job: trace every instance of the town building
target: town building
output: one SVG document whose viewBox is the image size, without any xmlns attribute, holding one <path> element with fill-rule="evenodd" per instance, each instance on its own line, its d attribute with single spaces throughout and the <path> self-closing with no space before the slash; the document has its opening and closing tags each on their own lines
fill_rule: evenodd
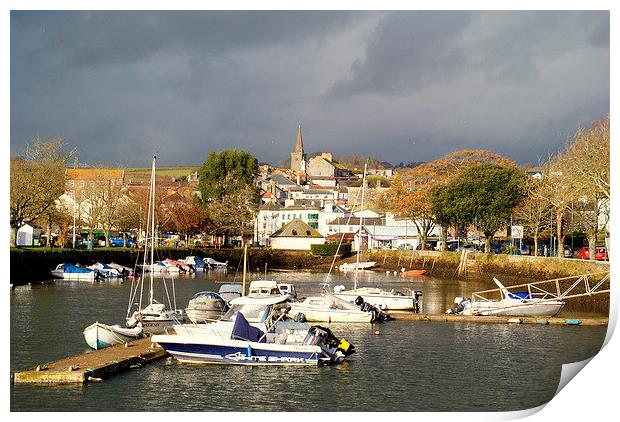
<svg viewBox="0 0 620 422">
<path fill-rule="evenodd" d="M 273 249 L 294 250 L 311 250 L 311 246 L 315 244 L 325 244 L 325 238 L 315 229 L 299 219 L 295 219 L 284 226 L 275 232 L 270 237 L 271 246 Z"/>
<path fill-rule="evenodd" d="M 307 174 L 311 177 L 331 177 L 333 178 L 349 176 L 349 171 L 341 164 L 334 160 L 332 154 L 328 152 L 324 152 L 319 156 L 314 157 L 309 160 L 307 168 Z"/>
</svg>

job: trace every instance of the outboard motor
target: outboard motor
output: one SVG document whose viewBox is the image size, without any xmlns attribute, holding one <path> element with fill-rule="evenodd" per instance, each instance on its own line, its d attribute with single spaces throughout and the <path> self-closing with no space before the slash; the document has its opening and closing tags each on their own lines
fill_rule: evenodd
<svg viewBox="0 0 620 422">
<path fill-rule="evenodd" d="M 413 292 L 414 300 L 414 312 L 416 313 L 420 313 L 420 297 L 423 295 L 421 290 L 420 292 L 417 290 Z"/>
<path fill-rule="evenodd" d="M 336 336 L 332 333 L 330 329 L 320 326 L 311 326 L 308 331 L 306 344 L 310 339 L 310 343 L 319 346 L 330 358 L 332 362 L 338 362 L 355 352 L 355 347 L 345 339 L 338 340 Z"/>
<path fill-rule="evenodd" d="M 356 305 L 360 306 L 360 310 L 367 312 L 371 312 L 373 315 L 371 322 L 377 322 L 382 323 L 393 318 L 378 308 L 364 301 L 362 296 L 358 296 L 355 300 Z"/>
</svg>

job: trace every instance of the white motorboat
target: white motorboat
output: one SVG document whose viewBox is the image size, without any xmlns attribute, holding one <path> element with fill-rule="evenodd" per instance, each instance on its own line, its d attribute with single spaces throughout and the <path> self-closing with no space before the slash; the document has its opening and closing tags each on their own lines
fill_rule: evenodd
<svg viewBox="0 0 620 422">
<path fill-rule="evenodd" d="M 496 301 L 490 300 L 479 300 L 475 301 L 465 298 L 456 298 L 454 303 L 458 306 L 448 311 L 450 313 L 456 313 L 465 315 L 496 316 L 521 316 L 552 317 L 558 314 L 564 306 L 565 302 L 555 299 L 546 299 L 534 297 L 526 292 L 510 293 L 497 278 L 492 278 L 500 290 L 501 299 Z"/>
<path fill-rule="evenodd" d="M 291 303 L 291 309 L 288 314 L 295 319 L 301 313 L 307 321 L 314 322 L 347 323 L 369 323 L 374 321 L 374 314 L 371 312 L 362 311 L 359 307 L 336 297 L 328 293 L 321 296 L 312 296 L 308 297 L 302 302 L 295 302 Z"/>
<path fill-rule="evenodd" d="M 180 259 L 179 261 L 189 265 L 193 267 L 194 271 L 201 271 L 205 269 L 205 264 L 203 260 L 199 257 L 197 256 L 188 256 L 184 259 Z"/>
<path fill-rule="evenodd" d="M 121 278 L 124 276 L 117 269 L 110 266 L 104 263 L 98 262 L 86 268 L 97 271 L 105 278 Z"/>
<path fill-rule="evenodd" d="M 87 327 L 83 332 L 83 334 L 87 344 L 92 348 L 98 350 L 112 345 L 130 342 L 143 337 L 143 332 L 142 327 L 138 326 L 133 328 L 125 328 L 118 325 L 109 325 L 97 322 Z"/>
<path fill-rule="evenodd" d="M 335 286 L 333 295 L 349 302 L 354 302 L 358 297 L 362 297 L 364 301 L 384 311 L 405 310 L 410 310 L 415 312 L 419 312 L 419 299 L 422 295 L 421 291 L 416 291 L 411 294 L 405 294 L 401 292 L 393 290 L 387 291 L 380 288 L 372 287 L 366 287 L 356 288 L 349 290 L 344 290 L 344 286 Z"/>
<path fill-rule="evenodd" d="M 122 265 L 112 262 L 108 264 L 106 264 L 110 267 L 115 269 L 126 276 L 130 277 L 133 276 L 133 269 Z"/>
<path fill-rule="evenodd" d="M 195 294 L 190 300 L 185 311 L 189 319 L 194 323 L 208 323 L 218 320 L 225 313 L 228 308 L 226 301 L 219 294 L 209 291 L 204 291 Z"/>
<path fill-rule="evenodd" d="M 376 262 L 372 261 L 365 261 L 367 262 L 362 262 L 344 263 L 339 266 L 339 270 L 344 272 L 351 271 L 355 271 L 366 270 L 372 268 L 376 266 Z"/>
<path fill-rule="evenodd" d="M 172 267 L 176 268 L 181 272 L 185 272 L 189 273 L 192 272 L 192 267 L 188 264 L 184 262 L 173 260 L 168 258 L 164 260 L 161 262 L 169 268 L 169 271 Z"/>
<path fill-rule="evenodd" d="M 228 265 L 228 261 L 224 262 L 220 262 L 215 260 L 215 259 L 208 257 L 203 259 L 204 262 L 207 267 L 211 269 L 214 268 L 227 268 Z"/>
<path fill-rule="evenodd" d="M 259 297 L 240 297 L 231 302 L 232 308 L 217 322 L 200 326 L 175 326 L 176 335 L 154 335 L 152 340 L 181 362 L 250 365 L 315 365 L 341 362 L 347 356 L 355 352 L 355 348 L 344 339 L 338 340 L 329 329 L 285 320 L 287 309 L 285 303 L 288 297 L 281 295 L 272 295 Z"/>
<path fill-rule="evenodd" d="M 83 268 L 72 264 L 66 263 L 58 264 L 55 269 L 51 271 L 52 276 L 55 278 L 70 280 L 85 281 L 94 281 L 98 277 L 97 272 L 91 269 Z"/>
</svg>

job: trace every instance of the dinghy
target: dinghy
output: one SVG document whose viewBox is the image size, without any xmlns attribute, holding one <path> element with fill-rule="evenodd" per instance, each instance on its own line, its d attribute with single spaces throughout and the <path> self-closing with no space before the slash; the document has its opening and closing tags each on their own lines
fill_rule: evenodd
<svg viewBox="0 0 620 422">
<path fill-rule="evenodd" d="M 125 328 L 118 325 L 109 325 L 97 322 L 87 327 L 83 332 L 83 334 L 87 344 L 92 348 L 96 350 L 111 346 L 117 344 L 126 343 L 143 337 L 143 329 L 139 326 L 132 328 Z"/>
</svg>

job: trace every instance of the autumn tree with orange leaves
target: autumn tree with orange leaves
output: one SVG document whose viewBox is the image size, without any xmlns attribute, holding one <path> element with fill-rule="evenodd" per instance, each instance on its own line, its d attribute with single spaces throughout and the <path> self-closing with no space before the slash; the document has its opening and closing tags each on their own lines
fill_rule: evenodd
<svg viewBox="0 0 620 422">
<path fill-rule="evenodd" d="M 462 171 L 482 163 L 493 163 L 504 167 L 515 168 L 517 163 L 505 157 L 487 150 L 460 150 L 448 154 L 434 161 L 426 163 L 403 172 L 397 176 L 392 186 L 392 193 L 390 210 L 399 218 L 411 218 L 415 223 L 418 231 L 422 250 L 426 248 L 426 239 L 437 223 L 442 224 L 441 250 L 445 248 L 448 225 L 442 221 L 438 222 L 431 208 L 430 194 L 433 187 L 447 184 L 453 178 L 459 175 Z"/>
</svg>

